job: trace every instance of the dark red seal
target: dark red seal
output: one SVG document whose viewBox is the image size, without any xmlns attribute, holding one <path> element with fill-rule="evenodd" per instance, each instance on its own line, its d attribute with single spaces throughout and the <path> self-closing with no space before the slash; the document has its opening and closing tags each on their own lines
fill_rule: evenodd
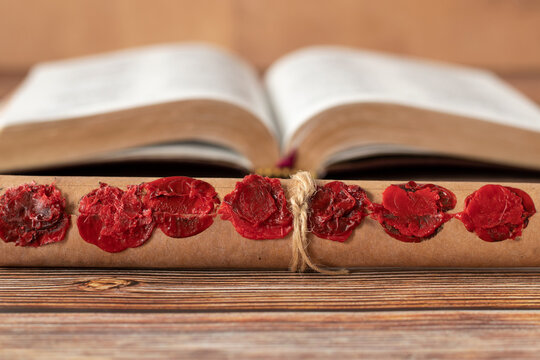
<svg viewBox="0 0 540 360">
<path fill-rule="evenodd" d="M 522 230 L 528 225 L 529 218 L 536 212 L 534 204 L 530 196 L 520 189 L 498 185 L 485 185 L 466 198 L 464 211 L 455 215 L 455 217 L 461 220 L 464 224 L 468 231 L 475 232 L 481 239 L 489 242 L 500 241 L 507 239 L 514 239 L 522 234 Z"/>
<path fill-rule="evenodd" d="M 145 209 L 140 198 L 140 186 L 129 186 L 127 191 L 101 183 L 99 188 L 92 191 L 81 199 L 79 207 L 79 216 L 77 222 L 80 235 L 86 241 L 108 252 L 119 252 L 129 248 L 137 247 L 145 243 L 150 237 L 155 226 L 150 209 Z"/>
<path fill-rule="evenodd" d="M 367 214 L 367 207 L 369 203 L 366 192 L 358 186 L 354 185 L 348 185 L 339 181 L 334 181 L 320 186 L 310 200 L 309 227 L 312 233 L 319 237 L 336 241 L 344 242 L 361 222 Z"/>
<path fill-rule="evenodd" d="M 0 198 L 0 237 L 6 242 L 13 242 L 19 246 L 31 246 L 35 247 L 63 240 L 70 225 L 70 218 L 65 211 L 66 202 L 60 191 L 53 185 L 38 185 L 31 183 L 8 189 Z"/>
<path fill-rule="evenodd" d="M 446 212 L 454 208 L 456 203 L 456 196 L 448 189 L 432 184 L 417 184 L 412 181 L 405 184 L 393 185 L 386 188 L 383 194 L 382 204 L 373 204 L 371 217 L 377 220 L 388 234 L 397 239 L 406 242 L 419 242 L 434 236 L 444 223 L 449 220 L 452 216 Z"/>
<path fill-rule="evenodd" d="M 247 238 L 254 239 L 272 239 L 283 238 L 292 230 L 293 222 L 293 217 L 287 206 L 287 203 L 284 191 L 279 180 L 264 177 L 257 175 L 249 175 L 244 178 L 242 182 L 237 182 L 235 189 L 225 197 L 219 210 L 222 219 L 230 220 L 238 233 Z"/>
<path fill-rule="evenodd" d="M 207 229 L 213 222 L 218 207 L 220 202 L 213 186 L 206 182 L 187 177 L 182 177 L 178 176 L 159 179 L 142 185 L 145 192 L 143 199 L 144 206 L 151 209 L 155 222 L 166 235 L 171 237 L 178 238 L 193 236 Z"/>
</svg>

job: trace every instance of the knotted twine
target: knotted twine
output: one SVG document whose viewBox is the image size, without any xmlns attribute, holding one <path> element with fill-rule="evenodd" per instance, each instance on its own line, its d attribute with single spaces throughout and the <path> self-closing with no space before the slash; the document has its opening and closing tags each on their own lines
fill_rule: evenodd
<svg viewBox="0 0 540 360">
<path fill-rule="evenodd" d="M 332 270 L 323 268 L 313 262 L 308 253 L 308 248 L 309 244 L 307 235 L 308 231 L 308 215 L 310 199 L 317 189 L 316 183 L 310 173 L 306 171 L 299 171 L 291 176 L 290 199 L 293 218 L 292 253 L 292 260 L 289 269 L 293 272 L 305 272 L 307 268 L 323 274 L 334 275 L 348 274 L 349 270 L 345 269 Z"/>
</svg>

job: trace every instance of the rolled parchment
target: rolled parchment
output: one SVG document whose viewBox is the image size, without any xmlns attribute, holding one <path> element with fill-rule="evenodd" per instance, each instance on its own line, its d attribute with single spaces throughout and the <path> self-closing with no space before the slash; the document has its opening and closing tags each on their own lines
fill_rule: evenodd
<svg viewBox="0 0 540 360">
<path fill-rule="evenodd" d="M 235 229 L 231 222 L 216 216 L 212 225 L 199 234 L 184 238 L 171 238 L 156 228 L 149 240 L 141 246 L 114 253 L 107 252 L 81 238 L 77 226 L 78 207 L 81 198 L 99 186 L 100 182 L 121 188 L 155 180 L 148 178 L 47 177 L 11 176 L 0 176 L 1 195 L 9 188 L 28 183 L 45 184 L 54 183 L 66 199 L 66 210 L 71 218 L 71 224 L 63 241 L 37 247 L 21 246 L 0 241 L 0 266 L 8 266 L 146 268 L 180 268 L 203 269 L 207 268 L 248 269 L 288 269 L 292 258 L 292 232 L 282 239 L 270 239 L 254 240 L 242 237 Z M 493 242 L 483 241 L 475 232 L 469 232 L 461 221 L 453 217 L 442 225 L 441 229 L 432 237 L 420 242 L 403 242 L 389 235 L 377 220 L 367 215 L 346 241 L 342 242 L 319 238 L 311 233 L 306 234 L 308 243 L 307 250 L 312 261 L 320 266 L 346 268 L 369 267 L 523 267 L 540 266 L 540 215 L 532 215 L 521 236 L 515 239 Z M 487 183 L 476 182 L 434 182 L 438 186 L 446 188 L 455 194 L 457 201 L 452 213 L 462 212 L 467 197 Z M 389 185 L 401 183 L 406 181 L 346 181 L 346 185 L 357 185 L 364 189 L 372 203 L 381 203 L 383 193 Z M 239 179 L 208 178 L 203 180 L 214 186 L 220 200 L 233 191 Z M 536 204 L 540 203 L 540 184 L 530 183 L 501 183 L 501 185 L 519 189 L 528 194 Z M 289 201 L 293 185 L 292 180 L 280 180 Z M 327 184 L 329 180 L 315 181 L 319 185 Z"/>
</svg>

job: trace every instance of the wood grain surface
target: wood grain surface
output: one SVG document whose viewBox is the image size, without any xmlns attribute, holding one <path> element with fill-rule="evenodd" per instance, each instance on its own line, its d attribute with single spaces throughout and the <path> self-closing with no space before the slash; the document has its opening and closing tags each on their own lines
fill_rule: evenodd
<svg viewBox="0 0 540 360">
<path fill-rule="evenodd" d="M 325 359 L 329 358 L 418 359 L 483 359 L 536 358 L 540 347 L 540 270 L 526 269 L 510 270 L 363 270 L 347 276 L 332 277 L 313 274 L 298 275 L 285 272 L 251 272 L 139 270 L 0 269 L 0 359 L 165 359 L 178 358 L 201 359 Z"/>
<path fill-rule="evenodd" d="M 346 312 L 324 312 L 280 313 L 266 312 L 257 313 L 165 314 L 102 314 L 74 313 L 52 314 L 0 314 L 0 343 L 3 347 L 5 358 L 97 359 L 114 357 L 120 359 L 244 359 L 329 359 L 510 359 L 523 358 L 536 359 L 540 334 L 540 312 L 510 311 L 477 312 L 463 311 Z"/>
<path fill-rule="evenodd" d="M 478 270 L 361 270 L 350 275 L 330 276 L 315 274 L 295 274 L 282 271 L 206 271 L 55 269 L 6 269 L 0 270 L 0 307 L 5 311 L 65 312 L 81 311 L 186 312 L 224 311 L 278 311 L 347 310 L 376 311 L 462 309 L 540 309 L 540 270 L 516 270 L 500 269 Z"/>
</svg>

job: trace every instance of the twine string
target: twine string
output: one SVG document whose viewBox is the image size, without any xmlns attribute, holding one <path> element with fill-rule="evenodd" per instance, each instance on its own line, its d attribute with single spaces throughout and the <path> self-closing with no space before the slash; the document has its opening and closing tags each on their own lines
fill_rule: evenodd
<svg viewBox="0 0 540 360">
<path fill-rule="evenodd" d="M 349 271 L 345 269 L 332 270 L 323 268 L 313 262 L 310 257 L 308 251 L 309 244 L 307 235 L 308 231 L 308 219 L 309 203 L 312 196 L 315 192 L 317 188 L 315 181 L 309 172 L 305 171 L 299 171 L 291 176 L 292 184 L 290 191 L 290 198 L 293 217 L 292 254 L 292 258 L 289 270 L 295 272 L 304 272 L 309 268 L 322 274 L 335 275 L 347 274 Z"/>
</svg>

